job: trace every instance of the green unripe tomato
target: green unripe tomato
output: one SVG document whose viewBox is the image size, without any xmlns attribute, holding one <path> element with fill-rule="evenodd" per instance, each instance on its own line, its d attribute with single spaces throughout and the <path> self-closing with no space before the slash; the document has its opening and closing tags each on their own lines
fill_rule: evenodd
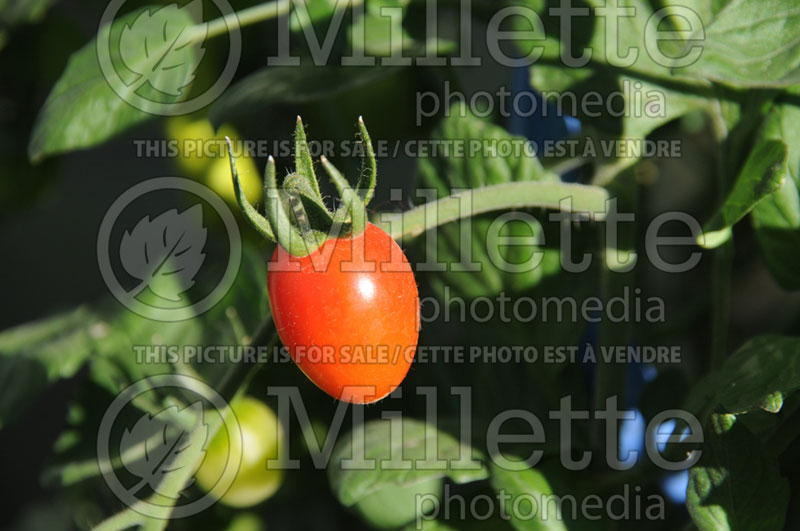
<svg viewBox="0 0 800 531">
<path fill-rule="evenodd" d="M 226 429 L 223 424 L 205 449 L 206 453 L 205 458 L 195 476 L 199 486 L 209 492 L 224 474 L 231 473 L 225 470 L 230 458 L 235 462 L 237 455 L 241 458 L 240 466 L 230 487 L 219 500 L 223 503 L 235 507 L 249 507 L 262 502 L 272 496 L 282 483 L 283 471 L 279 469 L 267 469 L 267 460 L 278 458 L 278 442 L 283 436 L 283 431 L 275 414 L 267 405 L 251 397 L 245 397 L 232 402 L 231 408 L 241 432 L 241 438 L 233 437 L 231 442 Z"/>
<path fill-rule="evenodd" d="M 211 157 L 205 157 L 202 152 L 192 148 L 203 142 L 208 142 L 214 138 L 214 129 L 211 123 L 205 119 L 194 120 L 184 117 L 174 117 L 167 120 L 166 125 L 166 133 L 169 138 L 177 142 L 178 156 L 178 163 L 182 170 L 193 176 L 202 174 L 211 161 Z"/>
<path fill-rule="evenodd" d="M 266 528 L 261 518 L 256 514 L 252 512 L 238 512 L 231 521 L 226 531 L 264 531 Z"/>
<path fill-rule="evenodd" d="M 381 529 L 394 529 L 405 525 L 415 520 L 418 516 L 417 511 L 418 496 L 433 495 L 440 499 L 444 481 L 442 477 L 428 479 L 411 485 L 390 485 L 364 497 L 355 504 L 354 509 L 365 522 L 374 527 Z M 431 504 L 425 503 L 426 508 Z"/>
<path fill-rule="evenodd" d="M 233 141 L 235 148 L 240 136 L 230 124 L 224 124 L 215 132 L 211 123 L 206 119 L 191 120 L 185 117 L 173 117 L 166 122 L 166 132 L 168 137 L 177 142 L 178 155 L 177 160 L 180 167 L 189 177 L 202 179 L 204 183 L 232 205 L 237 204 L 232 182 L 230 164 L 224 137 L 228 137 Z M 261 175 L 253 159 L 245 153 L 236 153 L 240 182 L 247 197 L 253 203 L 258 203 L 263 195 Z"/>
<path fill-rule="evenodd" d="M 232 181 L 230 163 L 228 157 L 217 157 L 212 159 L 204 175 L 204 184 L 210 188 L 230 204 L 236 205 L 236 199 Z M 236 161 L 241 186 L 248 200 L 252 203 L 259 203 L 263 194 L 262 181 L 254 160 L 250 157 L 240 156 Z"/>
</svg>

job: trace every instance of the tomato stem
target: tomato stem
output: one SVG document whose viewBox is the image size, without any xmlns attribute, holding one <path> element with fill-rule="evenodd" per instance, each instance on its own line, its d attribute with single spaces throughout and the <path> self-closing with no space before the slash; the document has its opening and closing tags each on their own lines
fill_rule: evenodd
<svg viewBox="0 0 800 531">
<path fill-rule="evenodd" d="M 233 31 L 252 24 L 280 17 L 290 12 L 292 5 L 292 0 L 278 0 L 252 6 L 237 12 L 231 12 L 223 16 L 209 21 L 196 24 L 188 29 L 188 35 L 192 42 L 202 42 L 209 38 L 227 34 Z"/>
<path fill-rule="evenodd" d="M 265 216 L 261 215 L 249 202 L 240 184 L 231 142 L 227 137 L 232 177 L 236 199 L 244 216 L 262 236 L 281 245 L 294 256 L 306 256 L 316 250 L 328 239 L 338 237 L 343 225 L 349 224 L 349 235 L 359 235 L 366 229 L 367 221 L 366 204 L 373 196 L 376 183 L 377 167 L 373 146 L 363 119 L 359 116 L 359 129 L 365 148 L 358 190 L 354 191 L 344 176 L 323 156 L 321 161 L 339 192 L 342 203 L 335 213 L 329 211 L 322 199 L 302 120 L 298 115 L 295 132 L 295 171 L 289 175 L 279 188 L 275 174 L 275 161 L 270 155 L 265 172 L 264 186 Z"/>
<path fill-rule="evenodd" d="M 337 217 L 341 220 L 349 218 L 351 225 L 350 235 L 356 236 L 363 233 L 366 228 L 367 221 L 366 208 L 359 195 L 352 189 L 347 181 L 344 177 L 326 157 L 322 155 L 321 160 L 324 167 L 330 176 L 339 193 L 342 200 L 342 204 L 337 212 L 343 214 Z"/>
<path fill-rule="evenodd" d="M 295 256 L 306 256 L 320 245 L 320 242 L 306 240 L 305 235 L 311 235 L 310 231 L 301 232 L 293 223 L 281 195 L 286 193 L 278 187 L 276 179 L 275 161 L 273 157 L 269 155 L 265 175 L 265 209 L 270 223 L 280 245 Z"/>
<path fill-rule="evenodd" d="M 265 172 L 264 192 L 266 217 L 261 215 L 247 200 L 239 182 L 232 147 L 228 139 L 232 174 L 236 197 L 243 214 L 262 236 L 281 245 L 294 256 L 306 256 L 320 247 L 327 239 L 338 237 L 343 225 L 350 224 L 349 235 L 359 235 L 365 230 L 367 222 L 366 206 L 373 196 L 377 178 L 377 166 L 374 149 L 363 118 L 359 117 L 358 127 L 365 150 L 357 188 L 353 189 L 347 180 L 325 156 L 320 161 L 339 192 L 342 203 L 334 213 L 330 212 L 322 200 L 302 120 L 298 115 L 295 133 L 295 172 L 289 175 L 280 188 L 276 182 L 274 158 L 270 157 Z M 375 223 L 395 239 L 417 236 L 425 231 L 455 220 L 491 211 L 536 207 L 586 214 L 588 219 L 604 220 L 608 193 L 603 187 L 568 183 L 531 181 L 507 183 L 457 191 L 452 195 L 414 208 L 401 214 L 387 213 L 379 214 Z"/>
<path fill-rule="evenodd" d="M 427 203 L 401 213 L 378 213 L 373 222 L 396 239 L 419 236 L 425 231 L 459 219 L 493 211 L 537 207 L 586 214 L 587 218 L 599 221 L 605 218 L 607 200 L 609 196 L 605 189 L 597 186 L 558 182 L 527 181 L 507 183 L 457 191 L 452 195 Z M 463 208 L 463 204 L 468 204 L 469 208 Z"/>
</svg>

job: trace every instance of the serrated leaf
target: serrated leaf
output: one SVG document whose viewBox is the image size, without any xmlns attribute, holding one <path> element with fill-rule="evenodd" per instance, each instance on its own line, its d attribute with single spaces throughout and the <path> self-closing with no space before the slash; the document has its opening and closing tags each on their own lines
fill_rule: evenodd
<svg viewBox="0 0 800 531">
<path fill-rule="evenodd" d="M 161 87 L 183 88 L 189 81 L 199 61 L 197 57 L 173 68 L 158 70 L 158 74 L 152 72 L 150 57 L 170 55 L 160 48 L 135 57 L 127 52 L 127 60 L 122 65 L 120 42 L 123 29 L 130 28 L 127 40 L 151 38 L 165 30 L 166 19 L 169 20 L 170 33 L 175 34 L 177 28 L 186 29 L 195 25 L 190 12 L 172 5 L 159 8 L 150 8 L 149 12 L 163 13 L 157 17 L 150 17 L 147 24 L 133 24 L 147 9 L 132 12 L 99 29 L 97 37 L 72 54 L 63 73 L 55 84 L 36 119 L 28 146 L 28 157 L 35 162 L 46 156 L 94 146 L 135 125 L 153 118 L 153 114 L 139 109 L 120 97 L 105 78 L 98 59 L 97 39 L 107 39 L 110 44 L 109 56 L 122 81 L 132 83 L 128 88 L 142 92 L 146 100 L 162 103 L 175 103 L 183 97 L 164 93 L 157 95 L 149 85 L 136 84 L 137 77 Z M 197 46 L 186 46 L 181 58 L 197 51 Z"/>
<path fill-rule="evenodd" d="M 88 307 L 80 307 L 75 310 L 6 330 L 0 333 L 0 384 L 4 390 L 0 402 L 0 427 L 17 418 L 23 413 L 27 405 L 49 384 L 75 375 L 90 354 L 93 341 L 92 334 L 102 332 L 99 328 L 92 328 L 97 319 Z"/>
<path fill-rule="evenodd" d="M 752 221 L 762 254 L 770 271 L 779 283 L 786 289 L 800 289 L 800 270 L 797 266 L 800 256 L 800 192 L 797 187 L 800 183 L 800 117 L 800 107 L 784 102 L 773 107 L 764 122 L 762 137 L 769 139 L 779 139 L 787 144 L 789 154 L 781 188 L 757 204 L 752 212 Z"/>
<path fill-rule="evenodd" d="M 711 425 L 705 431 L 705 442 L 702 447 L 703 453 L 698 463 L 691 468 L 687 493 L 686 504 L 693 521 L 700 531 L 769 531 L 783 529 L 789 498 L 788 483 L 780 474 L 776 460 L 770 456 L 757 438 L 731 416 L 721 416 L 713 415 Z"/>
<path fill-rule="evenodd" d="M 300 66 L 270 67 L 257 71 L 230 87 L 212 106 L 209 117 L 216 126 L 235 116 L 249 114 L 268 105 L 279 103 L 307 103 L 364 86 L 400 71 L 402 67 L 376 67 L 317 66 L 306 60 Z"/>
<path fill-rule="evenodd" d="M 703 229 L 703 233 L 698 238 L 698 243 L 704 247 L 711 248 L 719 246 L 730 238 L 732 226 L 740 220 L 755 207 L 757 203 L 782 187 L 786 175 L 787 151 L 786 144 L 779 140 L 768 139 L 758 143 L 750 153 L 731 190 L 716 213 Z"/>
<path fill-rule="evenodd" d="M 705 19 L 702 38 L 703 51 L 698 60 L 687 67 L 680 69 L 680 73 L 725 83 L 737 87 L 751 88 L 756 87 L 787 87 L 800 81 L 800 9 L 800 5 L 794 0 L 733 0 L 718 12 L 712 22 Z M 701 37 L 699 33 L 691 37 L 696 40 Z"/>
<path fill-rule="evenodd" d="M 202 204 L 197 204 L 180 213 L 175 209 L 170 210 L 151 220 L 149 215 L 141 219 L 130 232 L 126 231 L 123 235 L 120 248 L 120 258 L 125 271 L 142 282 L 134 289 L 137 293 L 148 287 L 159 296 L 170 301 L 181 301 L 180 295 L 194 285 L 194 278 L 205 261 L 206 255 L 202 252 L 206 242 L 207 230 L 203 225 Z"/>
<path fill-rule="evenodd" d="M 49 385 L 58 380 L 73 377 L 88 361 L 90 378 L 109 393 L 116 394 L 134 381 L 150 375 L 170 372 L 173 368 L 161 358 L 151 359 L 139 356 L 133 348 L 157 350 L 160 345 L 174 345 L 178 346 L 208 344 L 227 345 L 242 344 L 269 315 L 264 261 L 258 252 L 245 245 L 241 269 L 233 286 L 217 305 L 199 317 L 173 322 L 160 322 L 151 320 L 122 308 L 116 301 L 105 300 L 0 332 L 0 382 L 4 389 L 0 405 L 0 427 L 22 415 L 29 403 Z M 229 367 L 228 363 L 200 364 L 196 369 L 210 382 L 217 381 Z M 240 322 L 240 326 L 234 326 L 232 320 Z"/>
<path fill-rule="evenodd" d="M 334 448 L 328 470 L 328 478 L 333 492 L 344 506 L 349 507 L 370 495 L 390 486 L 405 486 L 436 478 L 448 477 L 458 484 L 487 478 L 488 471 L 480 461 L 477 468 L 467 467 L 471 460 L 478 458 L 477 452 L 468 446 L 462 444 L 452 436 L 418 420 L 402 418 L 402 435 L 392 436 L 390 420 L 378 420 L 367 422 L 340 439 Z M 368 469 L 344 468 L 342 461 L 351 458 L 355 444 L 359 446 L 362 436 L 364 440 L 364 459 L 375 459 L 375 466 Z M 434 466 L 438 460 L 446 460 L 446 466 Z M 430 443 L 437 449 L 435 453 L 427 451 Z M 411 468 L 402 464 L 406 461 L 412 461 Z"/>
<path fill-rule="evenodd" d="M 716 379 L 716 400 L 731 413 L 740 414 L 759 408 L 776 413 L 786 396 L 800 388 L 800 339 L 794 337 L 778 335 L 762 335 L 750 340 L 727 359 Z"/>
<path fill-rule="evenodd" d="M 531 41 L 531 46 L 543 47 L 543 57 L 530 68 L 532 87 L 546 94 L 562 115 L 573 115 L 581 120 L 582 134 L 594 146 L 596 155 L 591 156 L 595 169 L 595 183 L 609 183 L 616 175 L 639 160 L 639 156 L 618 153 L 616 149 L 607 154 L 603 152 L 603 146 L 610 146 L 616 140 L 638 144 L 657 128 L 694 110 L 706 108 L 710 102 L 702 93 L 704 83 L 688 84 L 681 91 L 673 85 L 676 78 L 667 65 L 655 61 L 644 40 L 651 32 L 645 30 L 655 8 L 643 0 L 622 0 L 611 2 L 592 0 L 587 2 L 594 16 L 573 18 L 573 35 L 587 35 L 588 42 L 580 42 L 580 48 L 573 51 L 577 56 L 585 49 L 591 53 L 591 59 L 583 66 L 565 68 L 560 58 L 562 49 L 558 34 L 559 21 L 547 12 L 547 4 L 541 0 L 527 0 L 525 4 L 534 7 L 543 18 L 546 38 L 540 41 Z M 663 54 L 678 56 L 683 42 L 677 40 L 662 40 L 658 45 Z M 667 17 L 659 28 L 664 30 L 671 20 Z M 603 105 L 589 105 L 599 96 Z M 604 9 L 603 16 L 597 16 L 596 8 Z M 574 97 L 577 103 L 573 108 L 570 97 Z M 614 20 L 615 24 L 606 24 L 606 20 Z M 528 21 L 520 21 L 521 26 L 528 25 Z M 610 42 L 614 48 L 606 48 Z"/>
<path fill-rule="evenodd" d="M 619 0 L 612 2 L 601 0 L 587 0 L 583 5 L 592 9 L 591 16 L 572 17 L 572 35 L 586 36 L 574 50 L 574 55 L 579 55 L 586 49 L 591 50 L 591 57 L 586 65 L 570 64 L 569 68 L 586 67 L 591 69 L 612 67 L 638 74 L 642 77 L 666 80 L 675 79 L 668 66 L 659 64 L 644 46 L 648 33 L 645 29 L 653 14 L 651 3 L 645 0 Z M 527 41 L 520 39 L 521 55 L 529 53 L 532 49 L 527 46 L 541 48 L 543 57 L 532 67 L 533 71 L 539 67 L 539 62 L 560 62 L 562 50 L 559 34 L 560 16 L 549 10 L 550 4 L 544 0 L 514 0 L 513 4 L 533 9 L 542 18 L 545 32 L 541 39 Z M 679 52 L 682 42 L 663 40 L 660 49 L 665 53 Z M 530 22 L 522 17 L 517 17 L 518 28 L 531 31 Z M 603 16 L 598 16 L 596 12 L 598 8 L 604 9 Z M 615 24 L 606 24 L 605 19 L 614 20 Z M 612 43 L 613 48 L 607 48 L 607 43 Z"/>
<path fill-rule="evenodd" d="M 639 157 L 627 152 L 623 154 L 616 149 L 607 154 L 605 148 L 618 140 L 634 145 L 640 143 L 654 130 L 692 111 L 705 108 L 709 103 L 705 98 L 688 93 L 670 89 L 654 82 L 632 77 L 616 71 L 588 68 L 566 69 L 561 66 L 537 65 L 531 69 L 531 85 L 551 97 L 547 100 L 557 108 L 562 105 L 564 115 L 573 115 L 573 108 L 569 98 L 564 98 L 564 94 L 575 94 L 576 102 L 574 116 L 581 120 L 583 137 L 593 144 L 595 155 L 590 157 L 595 168 L 597 182 L 609 182 L 617 174 L 638 161 Z M 585 107 L 591 115 L 584 113 L 584 106 L 579 102 L 588 101 L 587 94 L 599 94 L 607 102 L 614 101 L 613 115 L 607 108 Z"/>
</svg>

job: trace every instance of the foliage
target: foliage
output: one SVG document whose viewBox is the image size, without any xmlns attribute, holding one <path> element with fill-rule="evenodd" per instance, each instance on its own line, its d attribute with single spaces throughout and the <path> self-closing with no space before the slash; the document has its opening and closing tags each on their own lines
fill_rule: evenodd
<svg viewBox="0 0 800 531">
<path fill-rule="evenodd" d="M 284 497 L 269 501 L 265 519 L 281 521 L 281 503 L 294 515 L 307 512 L 305 502 L 341 527 L 356 525 L 351 512 L 375 526 L 401 527 L 421 515 L 405 506 L 404 488 L 417 486 L 426 492 L 453 486 L 469 500 L 501 491 L 536 496 L 596 491 L 609 500 L 619 474 L 594 465 L 581 477 L 557 474 L 543 464 L 512 472 L 492 464 L 487 441 L 478 435 L 466 449 L 453 431 L 423 423 L 428 408 L 413 393 L 414 384 L 437 386 L 446 424 L 460 417 L 458 407 L 443 389 L 465 384 L 473 387 L 475 426 L 484 429 L 499 409 L 525 409 L 544 419 L 564 395 L 596 411 L 611 394 L 629 398 L 626 409 L 640 408 L 649 420 L 661 405 L 680 403 L 700 419 L 706 438 L 689 449 L 703 452 L 690 470 L 685 504 L 694 526 L 701 530 L 783 529 L 797 485 L 786 480 L 785 459 L 797 449 L 800 373 L 797 300 L 787 295 L 785 315 L 731 330 L 731 286 L 748 268 L 764 267 L 785 292 L 800 288 L 800 0 L 586 1 L 581 5 L 615 11 L 636 7 L 613 32 L 619 50 L 639 50 L 631 62 L 612 59 L 604 16 L 585 16 L 579 41 L 594 54 L 577 68 L 561 64 L 562 41 L 546 0 L 516 0 L 497 5 L 477 2 L 472 17 L 484 23 L 503 6 L 532 7 L 541 14 L 546 35 L 520 47 L 522 55 L 542 45 L 542 57 L 522 75 L 555 104 L 554 93 L 622 92 L 625 115 L 596 117 L 581 112 L 581 143 L 681 135 L 709 160 L 689 163 L 684 207 L 705 221 L 695 237 L 704 267 L 665 279 L 611 263 L 612 253 L 645 260 L 644 224 L 634 226 L 616 243 L 603 239 L 601 209 L 613 198 L 643 220 L 666 209 L 651 187 L 654 162 L 636 156 L 550 157 L 480 151 L 463 157 L 440 153 L 421 156 L 413 171 L 415 188 L 435 188 L 436 196 L 384 217 L 386 201 L 374 201 L 373 220 L 407 245 L 415 262 L 435 248 L 447 267 L 418 275 L 424 293 L 446 306 L 454 294 L 469 303 L 506 293 L 540 298 L 566 293 L 605 301 L 643 286 L 666 295 L 670 323 L 621 325 L 604 314 L 594 324 L 532 322 L 525 327 L 509 325 L 496 316 L 481 323 L 424 323 L 420 344 L 547 346 L 689 344 L 698 358 L 686 361 L 678 378 L 662 371 L 636 402 L 625 370 L 608 363 L 533 362 L 509 366 L 415 364 L 400 403 L 406 419 L 399 437 L 376 405 L 366 420 L 336 440 L 329 471 L 288 471 Z M 256 376 L 231 363 L 211 365 L 144 364 L 134 361 L 131 345 L 272 345 L 263 253 L 245 237 L 243 266 L 229 294 L 209 312 L 171 323 L 153 321 L 125 310 L 111 299 L 85 303 L 0 332 L 0 426 L 4 430 L 25 418 L 27 408 L 61 382 L 79 382 L 80 390 L 70 395 L 65 426 L 41 479 L 76 519 L 70 500 L 98 500 L 82 523 L 112 529 L 135 525 L 162 529 L 168 521 L 143 515 L 109 501 L 101 467 L 142 472 L 136 451 L 147 451 L 152 430 L 144 425 L 126 434 L 125 444 L 134 454 L 98 464 L 94 445 L 102 412 L 115 395 L 135 381 L 153 374 L 191 374 L 231 398 L 244 390 L 297 383 L 313 399 L 303 436 L 334 419 L 336 407 L 288 369 L 270 364 Z M 105 150 L 111 138 L 127 138 L 160 119 L 159 106 L 188 101 L 205 81 L 204 64 L 220 62 L 213 44 L 220 21 L 203 22 L 200 0 L 181 6 L 138 6 L 97 30 L 98 34 L 71 52 L 60 76 L 49 85 L 29 136 L 27 154 L 31 163 L 88 149 L 81 164 Z M 460 76 L 452 62 L 431 70 L 413 65 L 313 66 L 311 49 L 301 49 L 302 66 L 265 65 L 257 36 L 244 31 L 245 49 L 237 81 L 196 116 L 217 125 L 233 122 L 241 132 L 269 125 L 269 135 L 279 135 L 286 109 L 308 112 L 311 129 L 349 138 L 356 117 L 344 114 L 362 106 L 374 138 L 407 139 L 411 105 L 397 94 L 407 82 L 423 88 Z M 423 2 L 405 1 L 355 2 L 345 10 L 330 0 L 313 0 L 304 13 L 293 8 L 288 22 L 293 44 L 346 13 L 347 35 L 330 44 L 334 59 L 355 50 L 379 57 L 423 57 L 432 46 L 455 57 L 463 43 L 449 34 L 432 41 L 409 10 L 424 8 Z M 661 64 L 643 49 L 647 23 L 660 8 L 692 7 L 704 23 L 703 54 L 691 64 Z M 434 142 L 493 141 L 530 147 L 527 139 L 489 117 L 456 103 L 446 118 L 419 128 Z M 0 59 L 23 54 L 20 24 L 47 23 L 50 1 L 0 1 Z M 214 435 L 177 396 L 147 396 L 133 403 L 150 421 L 185 427 L 191 443 Z M 191 477 L 204 456 L 177 449 L 174 457 L 183 467 L 179 474 L 146 478 L 154 493 L 168 498 L 161 515 L 168 518 L 179 495 L 195 488 Z M 529 246 L 511 248 L 502 258 L 520 264 L 541 250 L 542 264 L 524 273 L 505 272 L 496 266 L 487 234 L 498 212 L 518 216 L 492 237 L 529 237 Z M 560 222 L 528 223 L 558 212 L 581 214 L 572 222 L 581 229 L 572 253 L 592 256 L 592 266 L 575 275 L 562 271 Z M 152 108 L 138 108 L 121 99 L 107 80 L 97 46 L 108 40 L 111 63 L 126 65 L 128 89 L 157 101 Z M 521 529 L 598 529 L 610 524 L 563 519 L 545 521 L 538 517 L 491 523 Z M 290 4 L 281 0 L 247 7 L 241 23 L 271 29 Z M 424 453 L 428 437 L 436 437 L 440 457 L 468 451 L 476 467 L 431 469 Z M 365 458 L 379 459 L 379 467 L 365 471 L 340 466 L 353 438 L 366 436 Z M 625 86 L 662 95 L 665 112 L 651 115 L 632 112 L 637 103 Z M 310 154 L 301 152 L 295 162 L 304 182 L 287 176 L 283 188 L 317 186 Z M 601 435 L 579 428 L 574 449 L 602 451 Z M 661 52 L 677 57 L 701 37 L 684 31 Z M 190 519 L 179 526 L 225 526 L 235 517 L 224 508 L 204 522 Z M 658 488 L 658 474 L 640 462 L 633 471 L 649 492 Z M 398 448 L 416 458 L 413 469 L 387 467 Z M 327 189 L 313 193 L 314 205 L 333 222 Z M 466 246 L 480 270 L 459 270 Z M 403 8 L 405 19 L 383 18 L 380 7 Z M 452 523 L 441 518 L 425 522 L 424 529 L 446 529 Z M 464 196 L 474 203 L 474 217 L 457 209 Z M 169 278 L 158 289 L 169 298 L 178 293 Z M 558 424 L 546 422 L 549 444 L 559 437 Z M 336 187 L 352 194 L 351 184 L 336 172 Z M 377 518 L 369 497 L 379 505 L 397 503 Z M 122 246 L 136 246 L 142 234 L 133 230 Z M 558 448 L 544 444 L 545 461 L 554 458 Z M 387 221 L 392 215 L 405 221 L 399 230 Z M 378 156 L 380 172 L 395 162 Z M 275 161 L 270 159 L 269 180 L 276 182 Z M 413 175 L 406 170 L 402 185 L 410 189 Z M 435 223 L 427 216 L 434 208 L 441 214 Z M 63 205 L 64 219 L 76 205 Z M 464 527 L 482 524 L 466 517 Z M 573 207 L 559 204 L 568 195 Z M 390 34 L 403 36 L 399 47 Z"/>
</svg>

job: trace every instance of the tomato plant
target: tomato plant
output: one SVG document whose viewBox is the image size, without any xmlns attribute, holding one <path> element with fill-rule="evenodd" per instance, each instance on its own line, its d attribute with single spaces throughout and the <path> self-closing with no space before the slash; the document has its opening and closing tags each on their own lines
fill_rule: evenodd
<svg viewBox="0 0 800 531">
<path fill-rule="evenodd" d="M 363 120 L 358 120 L 368 159 L 364 188 L 354 191 L 331 163 L 323 158 L 323 164 L 342 195 L 343 205 L 335 212 L 328 211 L 323 202 L 308 150 L 303 124 L 298 116 L 296 132 L 296 172 L 286 179 L 284 189 L 294 208 L 303 212 L 292 210 L 296 227 L 285 222 L 290 220 L 276 185 L 274 163 L 271 159 L 267 171 L 267 218 L 259 216 L 249 204 L 238 178 L 238 171 L 231 152 L 231 168 L 235 188 L 243 213 L 264 236 L 278 242 L 269 265 L 268 288 L 272 313 L 279 336 L 300 369 L 321 389 L 335 398 L 356 403 L 371 403 L 385 397 L 400 385 L 411 365 L 417 342 L 419 322 L 419 301 L 416 283 L 408 261 L 399 245 L 381 228 L 367 222 L 366 205 L 374 194 L 376 166 L 372 145 Z M 311 225 L 306 208 L 321 221 L 315 226 Z"/>
<path fill-rule="evenodd" d="M 0 309 L 0 459 L 6 478 L 4 524 L 11 529 L 430 529 L 779 531 L 800 528 L 800 45 L 800 0 L 581 0 L 350 0 L 122 1 L 0 0 L 0 267 L 4 304 Z"/>
</svg>

